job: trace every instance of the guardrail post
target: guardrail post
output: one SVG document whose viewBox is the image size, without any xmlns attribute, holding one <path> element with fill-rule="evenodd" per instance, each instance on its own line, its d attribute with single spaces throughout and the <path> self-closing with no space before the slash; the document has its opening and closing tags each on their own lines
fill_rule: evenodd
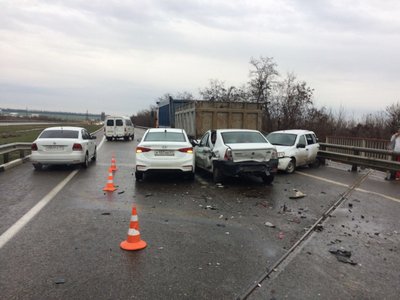
<svg viewBox="0 0 400 300">
<path fill-rule="evenodd" d="M 25 151 L 23 150 L 19 150 L 19 156 L 20 158 L 24 158 L 25 154 Z"/>
<path fill-rule="evenodd" d="M 8 163 L 9 161 L 9 153 L 4 153 L 3 156 L 3 161 L 4 163 Z"/>
<path fill-rule="evenodd" d="M 357 172 L 358 166 L 357 164 L 352 164 L 352 166 L 351 171 L 353 172 Z M 354 150 L 353 153 L 358 156 L 359 155 L 359 151 L 358 150 Z"/>
</svg>

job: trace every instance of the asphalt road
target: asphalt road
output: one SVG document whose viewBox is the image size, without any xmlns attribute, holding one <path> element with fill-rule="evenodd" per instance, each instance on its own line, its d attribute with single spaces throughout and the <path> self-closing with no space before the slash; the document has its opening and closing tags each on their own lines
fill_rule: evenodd
<svg viewBox="0 0 400 300">
<path fill-rule="evenodd" d="M 373 172 L 366 177 L 367 169 L 353 174 L 347 166 L 332 164 L 315 169 L 303 168 L 291 175 L 279 174 L 272 185 L 265 185 L 257 178 L 231 178 L 221 186 L 213 185 L 211 176 L 199 172 L 193 182 L 171 175 L 148 176 L 143 182 L 135 182 L 133 173 L 135 141 L 102 142 L 100 132 L 98 160 L 85 170 L 78 167 L 55 167 L 36 172 L 28 162 L 0 174 L 0 242 L 0 299 L 234 299 L 238 298 L 261 299 L 398 299 L 400 272 L 399 246 L 400 242 L 400 184 L 383 180 L 384 174 Z M 126 239 L 132 204 L 137 206 L 141 237 L 149 245 L 141 251 L 128 252 L 120 249 L 119 244 Z M 346 196 L 338 207 L 296 249 L 290 249 L 324 213 L 328 208 L 341 199 Z M 114 153 L 118 169 L 113 178 L 118 190 L 111 194 L 101 191 L 107 182 L 108 168 Z M 338 261 L 329 251 L 333 247 L 341 247 L 352 252 L 351 258 L 355 265 Z M 43 200 L 47 203 L 23 226 L 10 233 L 10 229 Z M 289 199 L 295 189 L 306 194 L 303 199 Z M 53 189 L 69 176 L 70 181 L 57 192 Z M 349 192 L 349 188 L 364 176 L 365 180 Z M 279 264 L 275 264 L 291 250 L 290 254 Z M 144 132 L 136 129 L 136 139 Z M 265 226 L 266 221 L 275 227 Z"/>
</svg>

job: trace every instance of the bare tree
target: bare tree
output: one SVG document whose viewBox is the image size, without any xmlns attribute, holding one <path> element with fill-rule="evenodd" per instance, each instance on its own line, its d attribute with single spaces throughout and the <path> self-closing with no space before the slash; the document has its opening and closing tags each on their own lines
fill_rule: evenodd
<svg viewBox="0 0 400 300">
<path fill-rule="evenodd" d="M 238 88 L 234 86 L 225 87 L 225 82 L 217 79 L 210 79 L 210 85 L 200 90 L 199 92 L 203 99 L 212 101 L 221 102 L 232 102 L 245 101 L 247 98 L 246 87 L 244 86 Z"/>
<path fill-rule="evenodd" d="M 307 114 L 313 106 L 312 96 L 314 90 L 307 86 L 306 82 L 297 81 L 296 76 L 292 73 L 288 73 L 286 78 L 283 82 L 279 83 L 279 99 L 278 105 L 280 109 L 280 115 L 282 124 L 287 128 L 291 128 L 302 127 L 306 122 L 308 118 Z"/>
<path fill-rule="evenodd" d="M 272 127 L 271 118 L 270 113 L 271 95 L 276 78 L 279 76 L 279 72 L 277 70 L 277 65 L 274 61 L 273 57 L 266 57 L 260 56 L 259 60 L 251 57 L 250 62 L 252 68 L 249 73 L 250 80 L 249 83 L 249 91 L 250 101 L 258 103 L 262 103 L 264 106 L 266 121 L 268 130 Z"/>
<path fill-rule="evenodd" d="M 391 105 L 387 107 L 386 106 L 386 110 L 387 120 L 386 125 L 388 129 L 392 133 L 397 129 L 400 127 L 400 103 L 398 102 L 396 103 Z"/>
</svg>

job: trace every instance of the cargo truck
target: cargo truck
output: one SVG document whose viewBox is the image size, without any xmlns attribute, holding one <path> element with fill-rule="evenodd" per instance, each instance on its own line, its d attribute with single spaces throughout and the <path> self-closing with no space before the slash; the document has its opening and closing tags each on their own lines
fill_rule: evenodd
<svg viewBox="0 0 400 300">
<path fill-rule="evenodd" d="M 238 129 L 249 129 L 262 130 L 262 109 L 261 104 L 244 102 L 226 102 L 204 101 L 190 101 L 176 108 L 174 117 L 175 127 L 184 129 L 191 138 L 199 139 L 207 130 L 218 129 L 227 129 L 231 128 Z"/>
</svg>

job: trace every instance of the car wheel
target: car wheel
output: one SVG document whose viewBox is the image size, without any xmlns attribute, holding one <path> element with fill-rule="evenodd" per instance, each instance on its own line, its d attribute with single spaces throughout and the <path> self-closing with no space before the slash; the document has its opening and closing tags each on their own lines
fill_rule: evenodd
<svg viewBox="0 0 400 300">
<path fill-rule="evenodd" d="M 214 167 L 213 170 L 213 182 L 216 183 L 221 183 L 222 179 L 223 175 L 222 177 L 221 171 L 218 167 Z"/>
<path fill-rule="evenodd" d="M 290 174 L 294 172 L 296 167 L 296 164 L 295 159 L 291 159 L 286 169 L 286 173 Z"/>
<path fill-rule="evenodd" d="M 192 172 L 187 176 L 188 180 L 193 181 L 195 178 L 195 174 L 196 173 Z"/>
<path fill-rule="evenodd" d="M 124 140 L 127 141 L 129 140 L 129 136 L 124 136 Z"/>
<path fill-rule="evenodd" d="M 136 171 L 135 174 L 136 181 L 143 180 L 143 172 L 140 171 Z"/>
<path fill-rule="evenodd" d="M 262 179 L 265 184 L 270 184 L 272 183 L 274 179 L 274 175 L 268 175 L 264 174 L 263 176 L 262 174 Z"/>
<path fill-rule="evenodd" d="M 92 159 L 92 161 L 96 161 L 97 159 L 97 150 L 95 147 L 94 153 Z"/>
<path fill-rule="evenodd" d="M 110 137 L 105 138 L 108 140 L 106 141 L 111 141 L 113 139 Z"/>
<path fill-rule="evenodd" d="M 82 163 L 82 167 L 86 169 L 87 167 L 88 169 L 89 163 L 88 153 L 86 153 L 84 162 Z"/>
<path fill-rule="evenodd" d="M 314 162 L 310 164 L 309 165 L 310 168 L 318 168 L 320 165 L 320 161 L 317 157 Z"/>
<path fill-rule="evenodd" d="M 34 163 L 36 164 L 33 164 L 34 169 L 39 171 L 42 170 L 43 165 L 39 163 Z"/>
</svg>

